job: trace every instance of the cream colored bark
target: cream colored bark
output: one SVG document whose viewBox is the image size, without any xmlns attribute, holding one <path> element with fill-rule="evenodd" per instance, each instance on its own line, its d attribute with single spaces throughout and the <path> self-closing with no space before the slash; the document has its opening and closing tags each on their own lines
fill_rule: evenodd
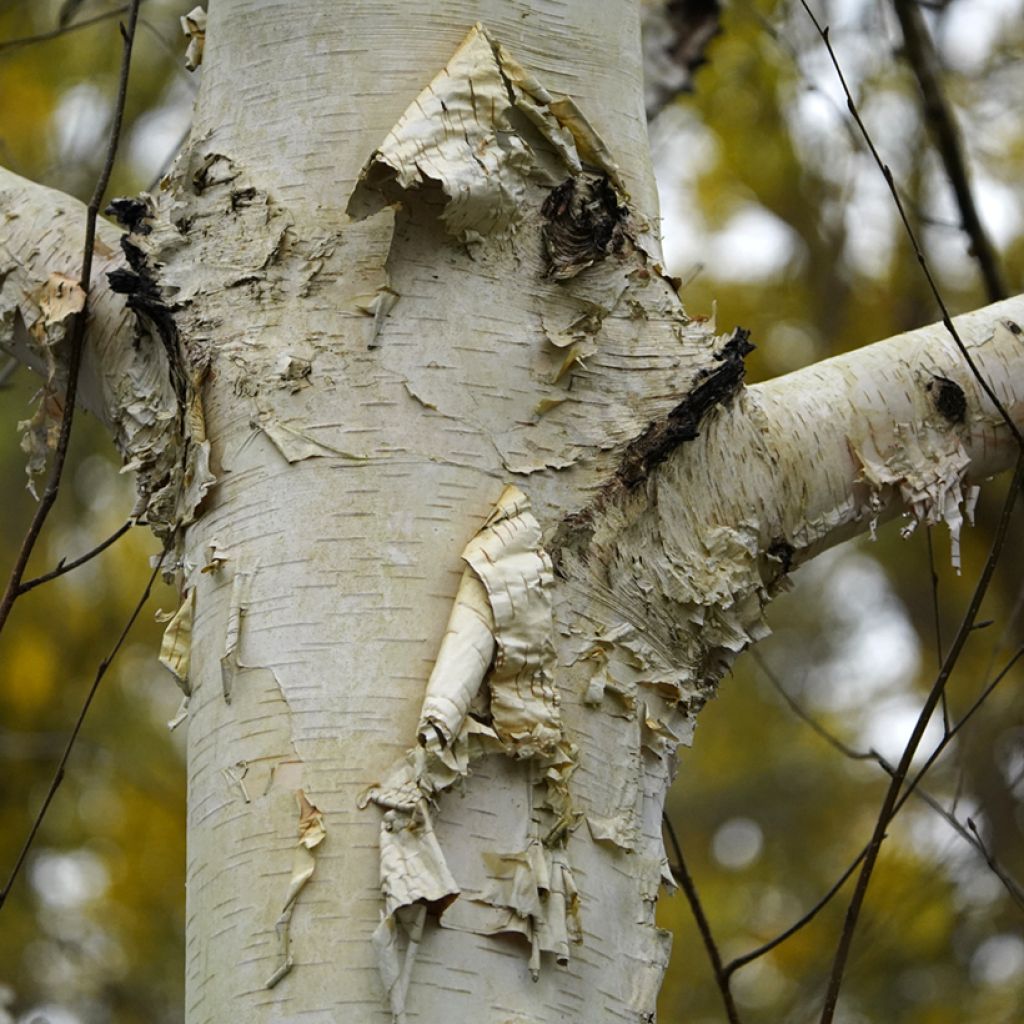
<svg viewBox="0 0 1024 1024">
<path fill-rule="evenodd" d="M 218 0 L 206 25 L 201 92 L 191 141 L 154 201 L 132 212 L 131 271 L 117 281 L 138 309 L 153 359 L 136 356 L 112 302 L 96 297 L 94 342 L 102 368 L 136 358 L 160 370 L 171 415 L 164 439 L 178 498 L 151 511 L 157 527 L 178 529 L 183 610 L 171 623 L 162 656 L 189 698 L 188 1021 L 581 1021 L 651 1020 L 669 945 L 653 914 L 666 869 L 659 820 L 677 749 L 734 654 L 763 634 L 762 610 L 792 565 L 907 501 L 916 517 L 957 525 L 966 474 L 988 475 L 1012 460 L 1013 445 L 941 334 L 930 328 L 742 392 L 743 339 L 688 320 L 658 261 L 657 218 L 644 130 L 636 9 L 632 3 L 426 2 L 395 12 L 386 5 Z M 1021 423 L 1021 297 L 963 319 L 978 360 Z M 30 232 L 2 258 L 25 274 L 18 295 L 35 294 L 55 267 L 50 257 L 28 262 Z M 114 423 L 123 401 L 108 388 L 101 403 Z M 9 211 L 33 191 L 5 182 Z M 30 303 L 19 312 L 29 328 L 46 313 Z"/>
</svg>

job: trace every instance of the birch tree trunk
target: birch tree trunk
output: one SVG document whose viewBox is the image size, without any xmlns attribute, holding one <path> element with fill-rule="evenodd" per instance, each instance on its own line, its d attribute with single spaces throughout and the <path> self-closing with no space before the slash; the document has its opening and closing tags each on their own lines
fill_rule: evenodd
<svg viewBox="0 0 1024 1024">
<path fill-rule="evenodd" d="M 130 233 L 110 283 L 138 316 L 138 338 L 128 339 L 122 307 L 102 283 L 93 298 L 87 391 L 141 477 L 139 515 L 176 543 L 183 601 L 161 653 L 186 692 L 189 757 L 187 1021 L 492 1021 L 507 1024 L 651 1020 L 670 942 L 653 920 L 657 894 L 668 876 L 659 823 L 678 748 L 734 655 L 765 634 L 762 609 L 802 559 L 900 509 L 958 531 L 967 487 L 1013 461 L 1010 433 L 941 328 L 915 332 L 755 389 L 741 386 L 747 336 L 688 319 L 660 264 L 657 212 L 646 139 L 636 4 L 628 0 L 487 0 L 406 4 L 216 0 L 206 28 L 203 80 L 191 139 L 157 197 L 120 206 Z M 42 298 L 50 271 L 73 272 L 73 210 L 5 176 L 5 206 L 22 210 L 3 257 L 10 280 L 0 312 L 30 360 L 61 319 Z M 1013 299 L 957 322 L 978 366 L 1016 422 L 1022 422 L 1021 299 Z"/>
</svg>

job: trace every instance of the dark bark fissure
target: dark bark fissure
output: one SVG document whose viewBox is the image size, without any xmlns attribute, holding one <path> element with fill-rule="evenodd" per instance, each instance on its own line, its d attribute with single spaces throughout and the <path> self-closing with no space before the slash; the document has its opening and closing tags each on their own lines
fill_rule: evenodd
<svg viewBox="0 0 1024 1024">
<path fill-rule="evenodd" d="M 556 280 L 568 280 L 610 255 L 625 253 L 632 244 L 632 233 L 629 227 L 629 212 L 606 174 L 586 171 L 567 179 L 551 191 L 542 204 L 542 235 L 548 266 L 548 276 Z"/>
<path fill-rule="evenodd" d="M 187 381 L 179 346 L 178 332 L 172 309 L 165 303 L 154 273 L 142 248 L 132 240 L 132 236 L 145 236 L 151 233 L 151 226 L 146 222 L 152 213 L 145 201 L 133 198 L 121 198 L 111 202 L 105 212 L 114 216 L 129 232 L 121 237 L 121 245 L 130 269 L 116 269 L 107 275 L 111 290 L 126 297 L 126 304 L 136 315 L 138 324 L 148 324 L 159 338 L 165 350 L 172 385 L 178 400 L 179 412 L 182 417 L 186 405 Z"/>
<path fill-rule="evenodd" d="M 954 381 L 936 374 L 926 386 L 938 412 L 949 422 L 955 424 L 962 424 L 965 420 L 967 408 L 966 396 L 961 386 Z"/>
<path fill-rule="evenodd" d="M 666 416 L 652 423 L 626 447 L 617 470 L 589 507 L 564 517 L 553 537 L 550 548 L 557 572 L 562 552 L 568 551 L 583 554 L 593 534 L 595 515 L 618 499 L 636 491 L 665 460 L 681 445 L 698 437 L 700 424 L 713 409 L 729 402 L 741 389 L 745 376 L 745 358 L 755 347 L 749 340 L 749 331 L 738 326 L 719 351 L 712 355 L 718 365 L 705 368 L 698 373 L 689 392 Z M 787 572 L 794 551 L 787 543 L 774 552 Z"/>
<path fill-rule="evenodd" d="M 630 492 L 646 481 L 652 470 L 665 461 L 680 444 L 697 438 L 699 425 L 708 412 L 732 398 L 743 383 L 745 372 L 745 356 L 754 349 L 746 329 L 737 327 L 731 337 L 713 357 L 720 364 L 700 371 L 688 395 L 664 418 L 653 423 L 626 448 L 615 480 Z"/>
</svg>

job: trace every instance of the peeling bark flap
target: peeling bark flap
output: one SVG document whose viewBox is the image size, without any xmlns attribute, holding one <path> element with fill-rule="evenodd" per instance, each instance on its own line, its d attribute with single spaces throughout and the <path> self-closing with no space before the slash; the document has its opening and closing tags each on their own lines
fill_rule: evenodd
<svg viewBox="0 0 1024 1024">
<path fill-rule="evenodd" d="M 564 178 L 566 170 L 576 176 L 586 165 L 604 173 L 621 192 L 618 170 L 599 136 L 570 98 L 553 96 L 478 26 L 473 27 L 444 69 L 410 105 L 369 160 L 348 205 L 349 215 L 361 220 L 381 208 L 390 189 L 409 190 L 439 183 L 448 201 L 442 217 L 449 232 L 465 242 L 510 229 L 523 216 L 526 183 L 532 179 L 551 185 Z"/>
<path fill-rule="evenodd" d="M 568 941 L 579 937 L 576 890 L 562 846 L 573 819 L 566 782 L 576 763 L 576 751 L 564 738 L 553 672 L 555 660 L 551 562 L 541 545 L 541 530 L 525 495 L 513 485 L 504 489 L 494 510 L 461 555 L 467 564 L 433 671 L 428 682 L 417 732 L 418 743 L 396 764 L 388 778 L 366 791 L 360 805 L 373 802 L 385 810 L 380 837 L 381 887 L 385 902 L 382 922 L 374 937 L 381 973 L 396 1019 L 402 1018 L 409 973 L 424 921 L 415 906 L 446 912 L 443 925 L 484 934 L 515 931 L 531 941 L 531 972 L 539 971 L 541 951 L 553 952 L 562 963 L 568 959 Z M 469 772 L 471 760 L 486 753 L 501 753 L 536 765 L 530 781 L 542 791 L 533 802 L 547 833 L 534 836 L 520 853 L 494 854 L 489 888 L 446 909 L 460 893 L 433 828 L 428 804 Z M 406 935 L 403 965 L 399 924 Z"/>
</svg>

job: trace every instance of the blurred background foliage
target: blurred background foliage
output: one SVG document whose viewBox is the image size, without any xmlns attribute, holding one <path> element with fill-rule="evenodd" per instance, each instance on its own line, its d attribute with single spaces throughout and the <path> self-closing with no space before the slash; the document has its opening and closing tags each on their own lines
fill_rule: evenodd
<svg viewBox="0 0 1024 1024">
<path fill-rule="evenodd" d="M 847 745 L 896 760 L 936 669 L 937 633 L 948 644 L 986 552 L 1007 482 L 983 487 L 976 528 L 964 531 L 964 575 L 951 571 L 945 530 L 931 531 L 939 605 L 936 617 L 926 531 L 901 539 L 897 524 L 827 554 L 796 575 L 794 589 L 771 608 L 775 636 L 744 658 L 702 715 L 693 748 L 683 752 L 669 811 L 725 960 L 775 937 L 826 892 L 868 839 L 887 779 L 875 762 L 844 756 L 797 716 L 778 688 Z M 720 329 L 746 326 L 759 346 L 749 362 L 751 378 L 764 379 L 938 318 L 881 177 L 851 130 L 840 91 L 820 41 L 799 5 L 781 0 L 735 0 L 717 17 L 711 0 L 684 5 L 653 0 L 645 5 L 653 79 L 676 59 L 671 14 L 684 6 L 719 25 L 703 67 L 652 92 L 651 131 L 665 221 L 666 257 L 691 315 L 716 316 Z M 176 604 L 170 589 L 161 586 L 100 691 L 30 860 L 5 908 L 0 933 L 0 1021 L 78 1024 L 176 1021 L 182 1018 L 184 807 L 183 735 L 167 733 L 178 691 L 154 659 L 160 632 L 151 611 Z M 912 799 L 893 826 L 861 920 L 839 1019 L 848 1024 L 1016 1024 L 1024 1018 L 1024 908 L 971 845 L 928 805 Z M 0 646 L 0 869 L 6 878 L 93 674 L 143 589 L 155 543 L 139 530 L 90 565 L 20 600 Z M 53 32 L 62 15 L 74 26 L 118 9 L 106 0 L 0 0 L 0 162 L 16 172 L 86 198 L 97 175 L 121 51 L 115 17 L 21 46 L 8 41 Z M 1011 293 L 1024 280 L 1024 85 L 1022 0 L 941 0 L 924 5 L 969 157 L 975 194 Z M 892 8 L 883 0 L 818 3 L 865 120 L 897 180 L 953 313 L 984 305 L 986 298 L 940 163 L 932 149 Z M 931 771 L 924 788 L 970 832 L 969 821 L 1006 876 L 1024 882 L 1024 694 L 1015 668 Z M 134 58 L 126 129 L 110 195 L 151 187 L 186 132 L 196 81 L 183 70 L 179 17 L 189 4 L 146 0 Z M 850 888 L 803 930 L 733 976 L 734 991 L 744 1024 L 814 1021 Z M 125 520 L 133 492 L 97 424 L 79 419 L 61 498 L 29 574 L 90 548 Z M 1006 553 L 975 633 L 950 686 L 949 715 L 955 721 L 1023 639 L 1019 509 Z M 662 1024 L 712 1024 L 726 1018 L 685 899 L 680 893 L 662 900 L 659 917 L 676 939 L 659 1011 Z M 18 369 L 0 391 L 0 472 L 8 490 L 0 534 L 6 568 L 32 512 L 15 423 L 30 414 L 34 383 Z"/>
</svg>

